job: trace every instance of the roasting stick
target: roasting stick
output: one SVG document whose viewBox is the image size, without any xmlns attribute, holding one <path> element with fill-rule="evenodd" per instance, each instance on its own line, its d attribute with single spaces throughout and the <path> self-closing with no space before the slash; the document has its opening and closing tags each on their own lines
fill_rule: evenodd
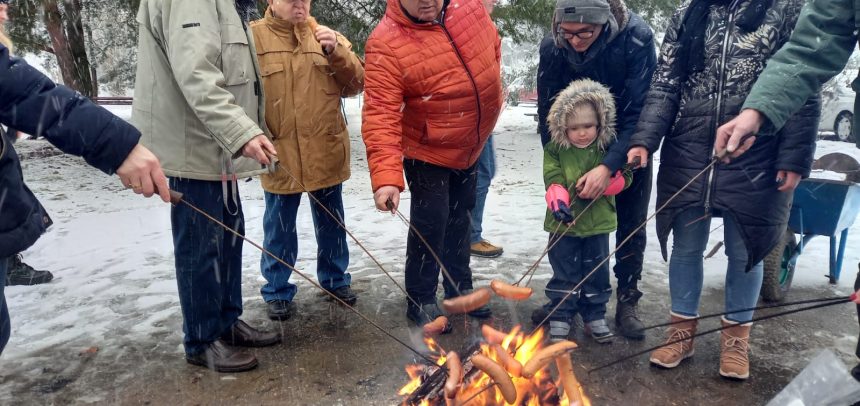
<svg viewBox="0 0 860 406">
<path fill-rule="evenodd" d="M 547 246 L 539 257 L 520 278 L 514 285 L 519 285 L 528 275 L 529 279 L 524 286 L 528 286 L 531 280 L 531 276 L 542 260 L 548 253 L 562 238 L 565 233 L 570 230 L 577 220 L 590 209 L 595 202 L 599 200 L 602 196 L 597 197 L 599 198 L 592 199 L 589 203 L 576 217 L 573 221 L 567 224 L 567 226 L 563 232 L 559 234 L 558 231 L 561 225 L 560 221 L 552 235 L 551 235 Z M 625 171 L 629 171 L 639 167 L 641 164 L 641 160 L 637 157 L 632 163 L 625 165 Z M 557 236 L 554 241 L 552 236 Z"/>
<path fill-rule="evenodd" d="M 314 280 L 298 270 L 296 268 L 252 240 L 243 235 L 189 202 L 183 199 L 183 194 L 172 190 L 170 191 L 171 201 L 174 205 L 184 204 L 187 206 L 241 239 L 250 244 L 288 268 L 314 286 L 319 289 L 350 310 L 390 338 L 406 348 L 421 358 L 427 361 L 432 365 L 436 365 L 435 361 L 428 357 L 398 338 L 353 307 L 331 292 L 325 289 Z"/>
<path fill-rule="evenodd" d="M 457 284 L 452 277 L 435 251 L 423 236 L 411 222 L 408 218 L 403 215 L 399 210 L 395 208 L 392 201 L 388 200 L 386 203 L 386 207 L 390 210 L 394 211 L 395 213 L 421 241 L 427 248 L 431 255 L 437 263 L 441 271 L 444 276 L 454 288 L 458 296 L 462 295 Z"/>
<path fill-rule="evenodd" d="M 851 296 L 841 296 L 839 297 L 835 297 L 803 300 L 791 302 L 778 303 L 736 310 L 709 314 L 674 322 L 670 322 L 662 323 L 650 326 L 644 327 L 642 331 L 679 324 L 691 321 L 711 318 L 723 316 L 730 314 L 751 311 L 755 311 L 772 308 L 777 308 L 805 304 L 809 304 L 833 302 L 841 303 L 846 299 L 851 299 Z"/>
<path fill-rule="evenodd" d="M 735 326 L 732 324 L 697 333 L 689 337 L 675 340 L 626 356 L 606 364 L 590 369 L 589 373 L 594 372 L 650 352 L 659 348 L 675 344 L 683 341 L 688 340 L 708 334 L 724 330 Z M 796 313 L 821 308 L 852 302 L 852 298 L 846 297 L 846 298 L 786 311 L 753 318 L 748 323 L 756 322 Z"/>
<path fill-rule="evenodd" d="M 280 165 L 270 156 L 270 160 L 272 160 L 274 167 L 282 169 L 293 181 L 297 183 L 310 199 L 327 213 L 350 237 L 370 258 L 377 266 L 393 283 L 400 291 L 404 293 L 405 297 L 422 312 L 427 316 L 428 320 L 433 320 L 430 316 L 414 298 L 410 296 L 406 290 L 396 280 L 383 266 L 377 259 L 353 234 L 345 225 L 342 220 L 321 203 L 301 181 L 285 167 Z"/>
</svg>

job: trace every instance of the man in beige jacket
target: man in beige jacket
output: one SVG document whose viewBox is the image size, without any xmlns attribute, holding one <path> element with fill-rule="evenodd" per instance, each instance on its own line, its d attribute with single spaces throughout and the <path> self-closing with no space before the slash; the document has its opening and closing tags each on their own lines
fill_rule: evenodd
<svg viewBox="0 0 860 406">
<path fill-rule="evenodd" d="M 255 7 L 253 0 L 142 0 L 138 14 L 139 30 L 138 62 L 132 122 L 142 131 L 141 142 L 151 148 L 161 161 L 166 175 L 170 178 L 170 188 L 184 194 L 184 200 L 202 209 L 218 220 L 244 233 L 244 220 L 236 179 L 262 173 L 261 164 L 269 164 L 269 156 L 277 154 L 266 134 L 260 84 L 252 37 L 247 29 L 248 12 Z M 171 216 L 177 281 L 184 322 L 186 361 L 222 372 L 239 372 L 255 368 L 258 360 L 251 354 L 235 350 L 229 346 L 257 347 L 275 344 L 281 340 L 277 334 L 257 331 L 238 319 L 242 312 L 241 283 L 242 241 L 185 205 L 172 207 Z"/>
<path fill-rule="evenodd" d="M 321 285 L 348 304 L 356 303 L 357 297 L 350 287 L 351 277 L 346 271 L 349 260 L 345 229 L 338 223 L 344 221 L 341 183 L 350 177 L 349 157 L 350 151 L 349 134 L 340 108 L 341 97 L 355 95 L 362 91 L 364 79 L 363 61 L 351 51 L 351 45 L 346 38 L 327 27 L 319 25 L 309 16 L 310 0 L 270 0 L 264 19 L 254 22 L 252 26 L 266 97 L 266 122 L 272 133 L 282 167 L 275 173 L 262 175 L 262 184 L 265 191 L 266 211 L 264 217 L 264 247 L 294 265 L 298 250 L 296 216 L 303 191 L 312 194 L 311 207 L 317 243 L 317 276 Z M 271 319 L 284 320 L 291 315 L 291 303 L 298 289 L 289 280 L 292 270 L 264 255 L 261 260 L 262 273 L 268 282 L 261 289 Z"/>
</svg>

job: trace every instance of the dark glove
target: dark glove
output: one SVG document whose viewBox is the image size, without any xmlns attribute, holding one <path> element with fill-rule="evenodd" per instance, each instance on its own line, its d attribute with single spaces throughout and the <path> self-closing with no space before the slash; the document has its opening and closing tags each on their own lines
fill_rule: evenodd
<svg viewBox="0 0 860 406">
<path fill-rule="evenodd" d="M 557 209 L 552 211 L 553 217 L 559 222 L 567 224 L 573 222 L 573 217 L 570 208 L 567 203 L 561 200 L 557 200 L 556 205 Z"/>
</svg>

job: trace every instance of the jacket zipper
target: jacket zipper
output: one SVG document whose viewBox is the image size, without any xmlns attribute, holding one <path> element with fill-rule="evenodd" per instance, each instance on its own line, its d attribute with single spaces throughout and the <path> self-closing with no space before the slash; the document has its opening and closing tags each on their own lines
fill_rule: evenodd
<svg viewBox="0 0 860 406">
<path fill-rule="evenodd" d="M 476 147 L 480 142 L 480 126 L 482 119 L 480 98 L 478 88 L 471 71 L 465 62 L 451 35 L 444 24 L 444 12 L 442 17 L 433 23 L 438 24 L 447 37 L 456 55 L 466 72 L 476 97 L 477 116 L 476 131 Z M 472 153 L 474 153 L 473 149 Z"/>
<path fill-rule="evenodd" d="M 729 17 L 726 27 L 726 32 L 723 41 L 721 56 L 719 63 L 719 73 L 717 95 L 717 99 L 715 107 L 715 116 L 712 122 L 709 137 L 716 133 L 716 123 L 719 122 L 722 111 L 722 93 L 724 89 L 725 73 L 723 68 L 725 65 L 729 39 L 731 38 L 735 14 L 735 8 L 740 0 L 733 0 L 728 7 Z M 704 206 L 706 213 L 709 209 L 714 177 L 715 173 L 715 165 L 712 165 L 708 173 L 708 176 Z M 711 137 L 711 144 L 712 154 L 715 153 L 713 144 L 714 140 Z"/>
</svg>

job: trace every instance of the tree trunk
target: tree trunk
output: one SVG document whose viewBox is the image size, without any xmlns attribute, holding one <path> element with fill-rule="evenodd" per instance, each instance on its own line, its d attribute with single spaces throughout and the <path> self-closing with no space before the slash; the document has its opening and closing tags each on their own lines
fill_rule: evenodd
<svg viewBox="0 0 860 406">
<path fill-rule="evenodd" d="M 44 0 L 44 18 L 47 30 L 49 34 L 62 76 L 64 84 L 88 97 L 97 97 L 97 86 L 91 70 L 85 47 L 81 17 L 81 5 L 80 0 L 63 0 L 64 8 L 66 12 L 64 28 L 64 17 L 60 10 L 57 0 Z"/>
</svg>

